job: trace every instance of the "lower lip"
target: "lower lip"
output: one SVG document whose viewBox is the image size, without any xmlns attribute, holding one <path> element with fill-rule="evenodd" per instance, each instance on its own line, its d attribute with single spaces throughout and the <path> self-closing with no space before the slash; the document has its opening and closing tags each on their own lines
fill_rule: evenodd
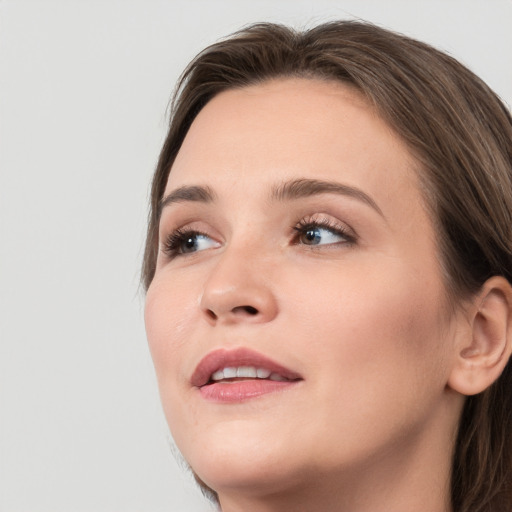
<svg viewBox="0 0 512 512">
<path fill-rule="evenodd" d="M 201 387 L 200 392 L 203 398 L 210 401 L 228 403 L 241 402 L 264 395 L 284 390 L 296 384 L 298 381 L 275 381 L 262 379 L 260 380 L 251 380 L 217 383 L 208 384 Z"/>
</svg>

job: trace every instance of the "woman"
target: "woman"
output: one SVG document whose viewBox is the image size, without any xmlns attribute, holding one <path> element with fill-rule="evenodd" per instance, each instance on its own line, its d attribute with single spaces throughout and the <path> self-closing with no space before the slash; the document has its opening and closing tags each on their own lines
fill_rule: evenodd
<svg viewBox="0 0 512 512">
<path fill-rule="evenodd" d="M 206 49 L 191 63 L 180 82 L 169 130 L 154 177 L 143 278 L 147 290 L 146 326 L 164 408 L 173 437 L 204 489 L 209 489 L 223 511 L 412 511 L 494 512 L 512 510 L 512 379 L 508 361 L 511 353 L 512 185 L 512 120 L 505 107 L 483 82 L 453 59 L 424 44 L 362 22 L 334 22 L 300 33 L 278 25 L 258 24 Z"/>
</svg>

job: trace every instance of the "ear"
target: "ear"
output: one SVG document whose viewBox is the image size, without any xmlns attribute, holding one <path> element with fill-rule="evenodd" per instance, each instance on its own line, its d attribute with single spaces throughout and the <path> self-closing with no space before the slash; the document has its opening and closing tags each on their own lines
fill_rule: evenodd
<svg viewBox="0 0 512 512">
<path fill-rule="evenodd" d="M 456 343 L 455 363 L 452 368 L 447 386 L 464 395 L 472 395 L 482 392 L 498 379 L 509 360 L 512 350 L 512 287 L 504 277 L 495 276 L 486 281 L 478 294 L 474 297 L 466 311 L 465 317 L 468 322 L 468 328 L 458 333 L 458 339 Z"/>
</svg>

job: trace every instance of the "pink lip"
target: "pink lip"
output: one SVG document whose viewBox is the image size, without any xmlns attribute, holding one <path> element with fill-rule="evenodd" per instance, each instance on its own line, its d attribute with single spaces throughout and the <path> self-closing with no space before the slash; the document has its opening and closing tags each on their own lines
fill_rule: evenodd
<svg viewBox="0 0 512 512">
<path fill-rule="evenodd" d="M 200 361 L 191 378 L 191 384 L 200 389 L 201 395 L 208 400 L 224 402 L 237 402 L 283 389 L 293 385 L 302 379 L 299 374 L 252 350 L 245 348 L 239 348 L 234 350 L 218 349 L 209 353 Z M 251 379 L 232 382 L 211 382 L 210 377 L 214 372 L 226 367 L 235 367 L 238 366 L 253 366 L 259 368 L 265 368 L 286 378 L 288 381 L 274 381 L 266 379 Z"/>
</svg>

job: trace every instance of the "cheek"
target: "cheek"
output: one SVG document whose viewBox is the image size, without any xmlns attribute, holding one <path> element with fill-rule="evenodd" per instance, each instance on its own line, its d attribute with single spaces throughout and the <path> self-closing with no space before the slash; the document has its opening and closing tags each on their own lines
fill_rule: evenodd
<svg viewBox="0 0 512 512">
<path fill-rule="evenodd" d="M 378 265 L 361 272 L 329 272 L 323 276 L 317 274 L 310 284 L 312 290 L 297 317 L 308 318 L 307 322 L 294 324 L 300 326 L 296 334 L 302 341 L 302 356 L 304 361 L 308 361 L 315 394 L 315 423 L 303 427 L 310 439 L 315 439 L 319 450 L 335 465 L 342 456 L 349 458 L 353 455 L 352 450 L 372 451 L 386 445 L 390 439 L 406 438 L 433 415 L 442 399 L 449 367 L 441 324 L 442 320 L 440 299 L 442 288 L 415 275 L 411 276 L 397 265 L 380 269 Z M 318 441 L 317 423 L 324 425 L 322 439 Z M 340 432 L 346 443 L 340 443 Z"/>
<path fill-rule="evenodd" d="M 171 284 L 156 276 L 146 294 L 145 313 L 145 323 L 148 342 L 160 387 L 164 385 L 165 380 L 176 376 L 177 372 L 183 371 L 182 359 L 182 348 L 190 337 L 190 330 L 194 323 L 197 312 L 197 300 L 191 287 L 186 287 L 175 281 Z"/>
<path fill-rule="evenodd" d="M 412 387 L 425 388 L 425 380 L 442 389 L 446 371 L 446 345 L 443 336 L 443 288 L 436 279 L 425 279 L 424 274 L 403 267 L 399 263 L 383 266 L 375 265 L 366 267 L 364 272 L 346 271 L 319 276 L 311 286 L 312 292 L 309 297 L 307 333 L 303 339 L 308 339 L 310 355 L 318 359 L 318 363 L 329 369 L 334 378 L 339 375 L 335 385 L 349 396 L 360 396 L 363 388 L 367 391 L 365 395 L 369 400 L 382 395 L 387 388 L 391 394 L 405 393 Z M 324 283 L 319 290 L 318 282 Z"/>
</svg>

